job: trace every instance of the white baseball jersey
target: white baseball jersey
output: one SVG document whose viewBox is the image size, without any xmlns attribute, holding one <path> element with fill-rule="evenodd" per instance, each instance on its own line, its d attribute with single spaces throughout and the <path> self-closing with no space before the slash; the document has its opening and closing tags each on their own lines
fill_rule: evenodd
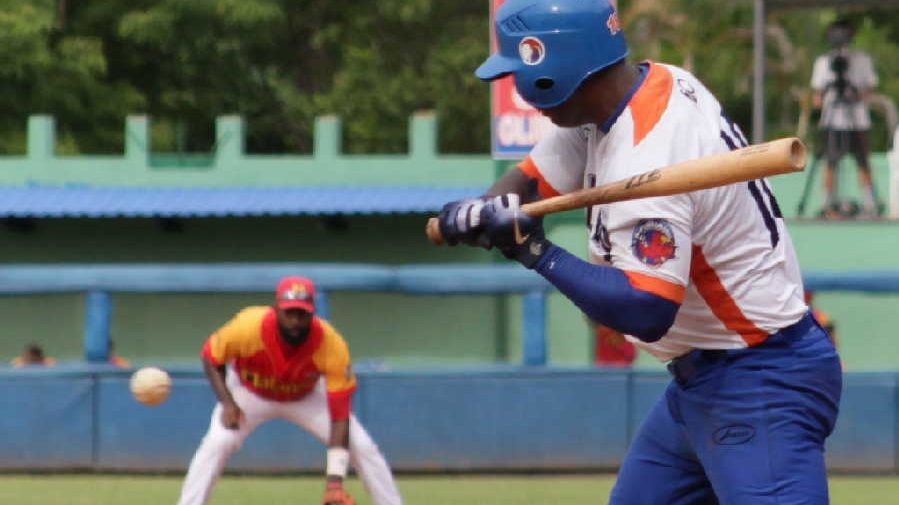
<svg viewBox="0 0 899 505">
<path fill-rule="evenodd" d="M 694 349 L 727 349 L 747 347 L 763 342 L 767 336 L 798 321 L 806 312 L 801 276 L 795 252 L 768 181 L 759 180 L 689 193 L 593 206 L 587 216 L 591 261 L 607 262 L 625 272 L 633 286 L 681 304 L 672 327 L 663 338 L 652 344 L 629 338 L 664 362 Z M 606 133 L 594 125 L 554 129 L 537 144 L 519 168 L 528 175 L 538 177 L 543 197 L 570 192 L 582 188 L 616 181 L 653 169 L 746 145 L 742 132 L 725 116 L 716 98 L 692 75 L 678 67 L 649 62 L 646 77 Z"/>
<path fill-rule="evenodd" d="M 837 75 L 832 68 L 832 54 L 825 54 L 816 58 L 811 79 L 811 87 L 815 90 L 823 93 L 822 113 L 819 124 L 824 127 L 840 130 L 868 130 L 871 125 L 868 108 L 865 102 L 858 98 L 856 94 L 854 99 L 842 102 L 838 101 L 839 92 L 836 85 Z M 858 92 L 871 90 L 877 86 L 878 80 L 870 57 L 861 51 L 846 50 L 843 54 L 846 59 L 847 65 L 845 72 L 846 84 L 854 88 Z"/>
</svg>

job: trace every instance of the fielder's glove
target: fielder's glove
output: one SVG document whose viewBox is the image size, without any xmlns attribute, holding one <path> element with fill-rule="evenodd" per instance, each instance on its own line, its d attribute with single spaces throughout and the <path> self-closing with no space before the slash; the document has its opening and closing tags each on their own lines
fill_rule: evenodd
<svg viewBox="0 0 899 505">
<path fill-rule="evenodd" d="M 355 501 L 353 497 L 347 493 L 343 487 L 342 482 L 336 481 L 329 481 L 327 485 L 325 494 L 321 505 L 355 505 Z"/>
<path fill-rule="evenodd" d="M 520 207 L 520 197 L 516 194 L 508 194 L 495 197 L 486 204 L 481 212 L 481 223 L 484 228 L 484 240 L 488 247 L 497 247 L 506 258 L 515 260 L 531 270 L 552 243 L 546 239 L 542 223 L 542 217 L 532 217 L 524 213 Z M 536 185 L 532 184 L 531 192 L 536 194 Z"/>
<path fill-rule="evenodd" d="M 452 246 L 456 245 L 461 242 L 470 245 L 477 245 L 478 237 L 483 229 L 480 225 L 481 210 L 489 198 L 483 197 L 455 201 L 445 204 L 438 216 L 439 225 L 441 234 L 446 244 Z"/>
</svg>

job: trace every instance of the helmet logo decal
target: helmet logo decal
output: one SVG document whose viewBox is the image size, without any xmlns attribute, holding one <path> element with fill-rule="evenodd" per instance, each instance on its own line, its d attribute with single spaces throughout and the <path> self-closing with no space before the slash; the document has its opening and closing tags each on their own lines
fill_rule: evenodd
<svg viewBox="0 0 899 505">
<path fill-rule="evenodd" d="M 525 64 L 531 66 L 540 64 L 544 59 L 546 52 L 545 47 L 542 41 L 535 37 L 530 36 L 522 39 L 519 43 L 518 48 L 520 57 Z"/>
<path fill-rule="evenodd" d="M 608 19 L 606 24 L 608 28 L 611 35 L 616 35 L 621 29 L 620 22 L 616 11 L 613 10 Z"/>
</svg>

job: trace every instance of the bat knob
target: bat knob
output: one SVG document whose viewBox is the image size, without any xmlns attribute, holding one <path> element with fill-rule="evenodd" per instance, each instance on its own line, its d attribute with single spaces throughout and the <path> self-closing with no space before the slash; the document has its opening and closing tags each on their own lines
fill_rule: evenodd
<svg viewBox="0 0 899 505">
<path fill-rule="evenodd" d="M 432 217 L 427 222 L 425 231 L 427 236 L 432 243 L 439 246 L 444 244 L 444 240 L 441 233 L 439 223 L 439 219 Z"/>
</svg>

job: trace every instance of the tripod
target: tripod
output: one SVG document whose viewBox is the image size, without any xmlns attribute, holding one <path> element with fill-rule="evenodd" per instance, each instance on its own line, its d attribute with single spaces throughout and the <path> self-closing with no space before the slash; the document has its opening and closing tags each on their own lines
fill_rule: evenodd
<svg viewBox="0 0 899 505">
<path fill-rule="evenodd" d="M 808 169 L 800 199 L 797 206 L 797 217 L 803 217 L 813 184 L 816 173 L 821 163 L 822 159 L 828 160 L 829 149 L 835 140 L 844 140 L 838 138 L 833 129 L 828 126 L 819 127 L 819 138 L 815 145 L 813 152 L 814 161 Z M 837 107 L 850 105 L 845 99 L 841 89 L 837 89 L 838 94 L 835 103 L 831 104 L 826 110 L 822 108 L 823 117 L 820 124 L 827 125 L 831 123 Z M 829 84 L 825 91 L 834 86 L 834 84 Z M 846 115 L 846 117 L 851 117 L 851 115 Z M 838 167 L 833 167 L 834 171 Z"/>
<path fill-rule="evenodd" d="M 825 151 L 825 143 L 819 140 L 815 146 L 813 153 L 814 160 L 812 164 L 809 168 L 804 183 L 803 188 L 799 202 L 797 206 L 797 217 L 803 217 L 807 203 L 814 180 L 815 175 Z"/>
</svg>

